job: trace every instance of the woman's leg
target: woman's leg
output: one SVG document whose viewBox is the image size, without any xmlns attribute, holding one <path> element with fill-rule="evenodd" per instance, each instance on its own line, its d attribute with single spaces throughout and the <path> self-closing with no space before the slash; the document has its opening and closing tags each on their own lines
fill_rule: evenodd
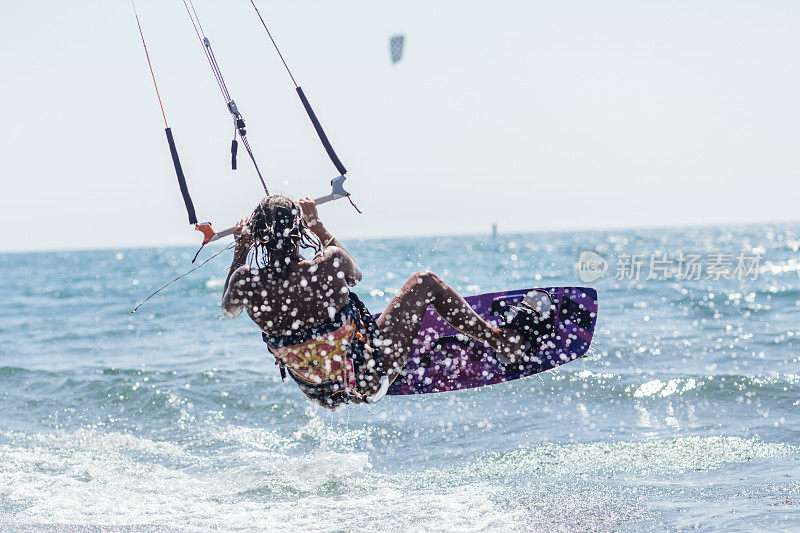
<svg viewBox="0 0 800 533">
<path fill-rule="evenodd" d="M 429 305 L 452 327 L 462 333 L 476 340 L 486 343 L 495 350 L 501 349 L 506 352 L 515 352 L 521 339 L 509 331 L 493 327 L 480 317 L 460 295 L 431 271 L 422 271 L 412 275 L 377 320 L 380 330 L 376 348 L 383 351 L 384 370 L 392 382 L 405 366 L 407 357 L 412 353 L 425 311 Z"/>
</svg>

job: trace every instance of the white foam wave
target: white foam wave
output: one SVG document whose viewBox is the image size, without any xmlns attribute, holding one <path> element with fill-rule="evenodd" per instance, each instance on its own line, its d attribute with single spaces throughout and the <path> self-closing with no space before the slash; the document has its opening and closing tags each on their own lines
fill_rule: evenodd
<svg viewBox="0 0 800 533">
<path fill-rule="evenodd" d="M 547 530 L 550 524 L 579 524 L 586 530 L 640 522 L 653 514 L 631 502 L 615 501 L 613 490 L 607 489 L 580 496 L 590 488 L 588 475 L 601 480 L 613 474 L 660 475 L 798 454 L 798 447 L 733 437 L 691 437 L 656 441 L 577 444 L 542 444 L 507 453 L 482 456 L 461 467 L 399 474 L 374 472 L 367 453 L 327 450 L 317 444 L 305 453 L 287 454 L 311 435 L 316 439 L 327 431 L 312 422 L 289 439 L 271 430 L 231 426 L 212 430 L 223 444 L 211 453 L 202 446 L 161 442 L 131 435 L 108 433 L 92 429 L 33 434 L 0 432 L 0 525 L 51 528 L 55 524 L 77 525 L 80 529 L 99 526 L 214 530 L 361 530 L 410 531 Z M 356 428 L 350 438 L 358 441 L 364 430 Z M 586 480 L 576 487 L 575 478 Z"/>
</svg>

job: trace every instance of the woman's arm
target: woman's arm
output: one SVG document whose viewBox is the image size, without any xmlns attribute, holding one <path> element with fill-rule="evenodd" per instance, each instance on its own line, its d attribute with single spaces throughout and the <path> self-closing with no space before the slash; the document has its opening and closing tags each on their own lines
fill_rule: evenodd
<svg viewBox="0 0 800 533">
<path fill-rule="evenodd" d="M 242 289 L 250 280 L 249 265 L 245 265 L 252 243 L 249 234 L 244 233 L 247 221 L 243 219 L 237 223 L 234 233 L 236 244 L 233 261 L 229 269 L 224 286 L 222 304 L 223 314 L 229 318 L 235 318 L 239 316 L 247 302 L 247 291 Z"/>
<path fill-rule="evenodd" d="M 355 260 L 352 256 L 336 238 L 326 229 L 317 212 L 316 206 L 313 200 L 306 198 L 298 201 L 310 230 L 314 233 L 323 245 L 323 254 L 322 259 L 331 259 L 335 267 L 344 272 L 345 279 L 350 287 L 362 280 L 362 273 Z"/>
</svg>

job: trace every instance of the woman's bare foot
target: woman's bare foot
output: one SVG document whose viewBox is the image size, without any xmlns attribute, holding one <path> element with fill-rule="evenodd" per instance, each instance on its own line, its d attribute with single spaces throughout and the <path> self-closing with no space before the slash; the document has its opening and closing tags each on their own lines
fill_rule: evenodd
<svg viewBox="0 0 800 533">
<path fill-rule="evenodd" d="M 516 363 L 523 355 L 522 351 L 523 339 L 519 333 L 511 328 L 504 327 L 502 328 L 493 328 L 495 336 L 492 343 L 490 342 L 491 347 L 496 351 L 496 355 L 500 362 L 506 364 Z"/>
</svg>

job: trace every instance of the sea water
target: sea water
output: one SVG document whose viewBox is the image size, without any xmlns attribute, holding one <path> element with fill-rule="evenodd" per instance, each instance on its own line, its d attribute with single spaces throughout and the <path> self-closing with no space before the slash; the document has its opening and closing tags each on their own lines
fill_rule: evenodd
<svg viewBox="0 0 800 533">
<path fill-rule="evenodd" d="M 125 314 L 152 290 L 188 269 L 194 250 L 167 248 L 0 254 L 0 530 L 98 530 L 445 531 L 706 530 L 800 530 L 800 225 L 766 226 L 397 239 L 346 242 L 366 274 L 356 291 L 374 312 L 380 311 L 409 275 L 430 267 L 465 295 L 515 288 L 588 285 L 598 289 L 600 317 L 589 355 L 545 374 L 487 388 L 439 394 L 385 398 L 376 405 L 346 407 L 332 413 L 308 403 L 292 383 L 283 383 L 254 326 L 247 318 L 222 319 L 219 303 L 230 251 L 168 288 L 132 315 Z M 576 261 L 588 250 L 606 264 L 576 271 Z M 702 264 L 700 274 L 687 268 L 689 256 Z M 606 274 L 588 284 L 577 275 Z M 744 257 L 751 268 L 736 271 Z"/>
</svg>

